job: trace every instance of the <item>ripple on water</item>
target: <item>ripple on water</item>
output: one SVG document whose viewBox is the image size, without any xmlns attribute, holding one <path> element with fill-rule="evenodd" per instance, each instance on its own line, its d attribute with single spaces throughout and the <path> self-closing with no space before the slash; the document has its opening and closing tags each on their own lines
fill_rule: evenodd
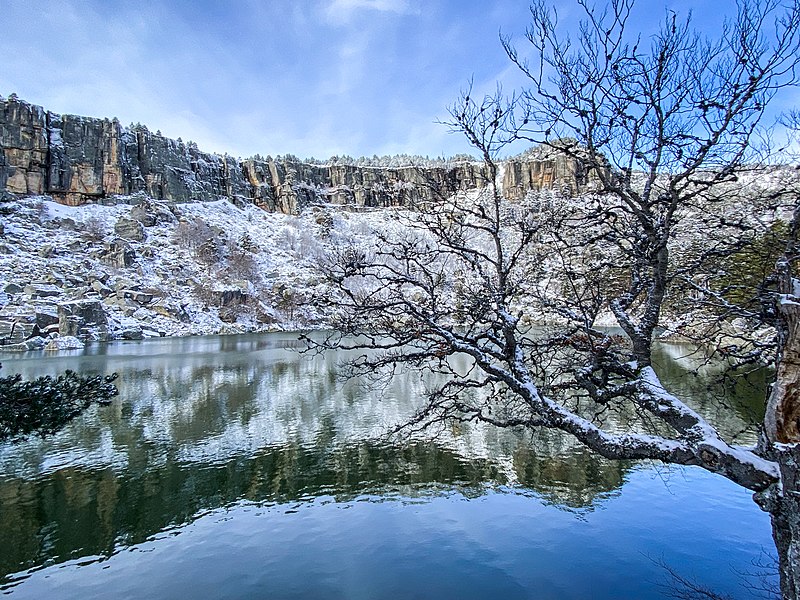
<svg viewBox="0 0 800 600">
<path fill-rule="evenodd" d="M 769 528 L 752 522 L 752 509 L 745 495 L 726 492 L 727 502 L 715 500 L 716 517 L 708 520 L 701 507 L 718 492 L 716 478 L 693 472 L 668 487 L 649 470 L 636 470 L 621 494 L 598 509 L 581 514 L 555 510 L 527 494 L 516 494 L 513 488 L 489 489 L 474 499 L 455 493 L 421 493 L 417 496 L 362 496 L 341 502 L 328 495 L 294 503 L 239 503 L 199 515 L 189 524 L 168 530 L 107 557 L 86 557 L 15 576 L 10 582 L 15 597 L 104 598 L 183 598 L 187 597 L 270 598 L 329 597 L 340 598 L 641 598 L 656 597 L 663 574 L 652 558 L 681 566 L 692 565 L 692 571 L 724 590 L 731 590 L 730 571 L 714 573 L 720 564 L 716 549 L 724 542 L 730 569 L 745 565 L 757 552 L 753 545 L 769 543 Z M 732 531 L 750 544 L 726 546 Z M 689 516 L 697 508 L 703 516 L 698 522 Z M 649 518 L 654 510 L 662 518 L 654 522 Z"/>
</svg>

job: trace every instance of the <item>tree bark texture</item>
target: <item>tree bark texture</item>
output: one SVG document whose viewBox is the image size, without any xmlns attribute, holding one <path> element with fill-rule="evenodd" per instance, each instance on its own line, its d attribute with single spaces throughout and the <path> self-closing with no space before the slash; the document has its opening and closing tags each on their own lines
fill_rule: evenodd
<svg viewBox="0 0 800 600">
<path fill-rule="evenodd" d="M 766 437 L 781 473 L 781 495 L 770 508 L 773 530 L 779 561 L 781 593 L 785 599 L 800 599 L 800 299 L 798 291 L 800 283 L 794 276 L 794 264 L 798 255 L 797 237 L 800 226 L 800 208 L 796 208 L 792 224 L 790 241 L 783 258 L 776 266 L 778 289 L 777 314 L 778 350 L 775 381 L 768 397 L 764 424 Z"/>
<path fill-rule="evenodd" d="M 800 442 L 800 305 L 792 290 L 782 295 L 784 299 L 779 306 L 780 316 L 782 323 L 780 334 L 780 353 L 775 381 L 768 399 L 765 420 L 766 433 L 770 442 L 783 444 Z M 793 281 L 784 282 L 783 287 L 788 287 Z"/>
<path fill-rule="evenodd" d="M 776 447 L 776 458 L 781 468 L 783 494 L 771 512 L 773 535 L 776 546 L 779 564 L 781 593 L 785 600 L 795 600 L 800 598 L 800 445 L 790 444 Z"/>
</svg>

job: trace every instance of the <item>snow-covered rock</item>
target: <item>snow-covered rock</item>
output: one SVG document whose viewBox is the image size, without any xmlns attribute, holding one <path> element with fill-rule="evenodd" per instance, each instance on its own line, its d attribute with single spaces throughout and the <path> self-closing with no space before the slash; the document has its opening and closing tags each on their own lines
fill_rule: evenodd
<svg viewBox="0 0 800 600">
<path fill-rule="evenodd" d="M 232 333 L 321 326 L 326 316 L 311 302 L 321 288 L 320 260 L 333 245 L 371 235 L 375 213 L 338 216 L 339 208 L 316 208 L 297 216 L 269 213 L 251 205 L 240 207 L 224 201 L 176 205 L 137 198 L 111 205 L 64 206 L 42 196 L 6 202 L 0 219 L 8 252 L 0 253 L 0 337 L 9 349 L 28 350 L 22 342 L 35 335 L 57 334 L 87 340 L 130 339 L 168 335 Z M 146 236 L 131 235 L 127 228 L 146 228 Z M 44 256 L 41 247 L 51 248 Z"/>
<path fill-rule="evenodd" d="M 83 349 L 85 345 L 83 341 L 73 336 L 65 336 L 63 337 L 58 337 L 51 340 L 44 346 L 44 350 L 48 351 L 59 350 Z"/>
</svg>

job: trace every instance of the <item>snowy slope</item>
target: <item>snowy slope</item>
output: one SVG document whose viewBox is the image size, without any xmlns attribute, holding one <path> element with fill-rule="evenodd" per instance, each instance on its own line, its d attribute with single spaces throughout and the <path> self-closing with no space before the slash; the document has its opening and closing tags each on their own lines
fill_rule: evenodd
<svg viewBox="0 0 800 600">
<path fill-rule="evenodd" d="M 56 329 L 46 315 L 57 316 L 60 305 L 73 301 L 99 300 L 108 318 L 108 338 L 229 333 L 314 327 L 324 325 L 324 314 L 313 304 L 313 297 L 324 290 L 320 266 L 330 246 L 371 236 L 374 215 L 342 212 L 341 208 L 316 207 L 298 216 L 269 213 L 250 205 L 238 207 L 226 201 L 168 205 L 139 196 L 111 205 L 64 206 L 42 197 L 26 198 L 0 205 L 0 222 L 3 228 L 0 246 L 0 338 L 28 337 L 34 324 L 53 338 Z"/>
</svg>

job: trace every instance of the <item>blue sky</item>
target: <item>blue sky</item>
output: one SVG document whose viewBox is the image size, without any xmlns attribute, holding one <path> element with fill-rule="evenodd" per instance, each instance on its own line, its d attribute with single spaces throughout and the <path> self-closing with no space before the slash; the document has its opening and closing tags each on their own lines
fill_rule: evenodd
<svg viewBox="0 0 800 600">
<path fill-rule="evenodd" d="M 14 94 L 56 112 L 119 118 L 123 123 L 140 122 L 171 137 L 195 141 L 204 150 L 242 156 L 291 153 L 304 157 L 326 158 L 335 154 L 364 155 L 404 153 L 437 156 L 469 151 L 466 141 L 435 122 L 446 117 L 446 108 L 472 78 L 478 91 L 490 92 L 499 80 L 508 91 L 523 82 L 498 44 L 498 31 L 522 38 L 529 13 L 527 0 L 170 0 L 0 0 L 0 9 L 4 22 L 0 39 L 0 95 Z M 645 31 L 650 20 L 664 15 L 664 3 L 647 0 L 639 2 L 638 23 Z M 718 27 L 718 5 L 733 6 L 732 0 L 701 3 L 695 21 Z M 561 0 L 560 15 L 567 24 L 574 13 L 573 2 Z M 691 2 L 678 0 L 669 4 L 683 12 Z"/>
</svg>

